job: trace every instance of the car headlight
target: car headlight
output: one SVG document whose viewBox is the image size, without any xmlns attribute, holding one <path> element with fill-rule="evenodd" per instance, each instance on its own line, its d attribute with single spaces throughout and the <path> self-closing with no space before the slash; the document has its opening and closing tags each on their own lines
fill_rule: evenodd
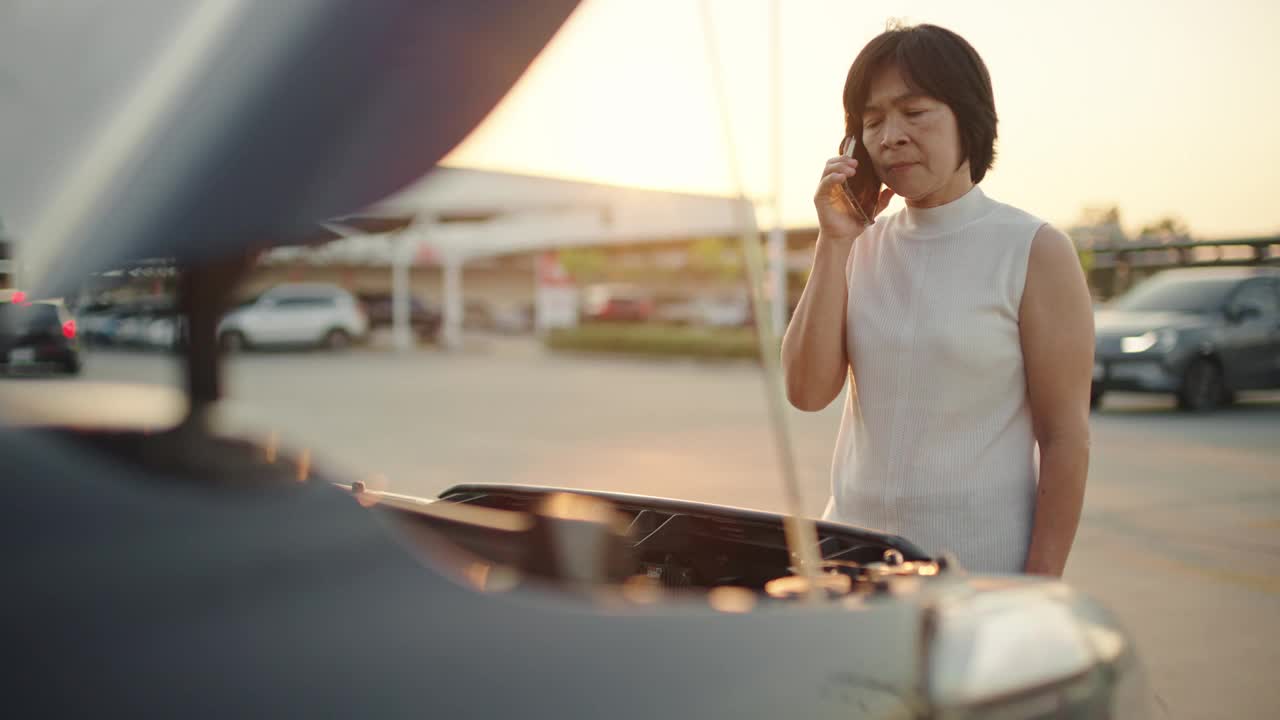
<svg viewBox="0 0 1280 720">
<path fill-rule="evenodd" d="M 1171 348 L 1177 343 L 1177 331 L 1171 328 L 1150 331 L 1138 336 L 1124 337 L 1121 342 L 1121 348 L 1124 353 L 1139 353 L 1154 349 L 1163 351 Z"/>
<path fill-rule="evenodd" d="M 928 696 L 937 718 L 973 718 L 1090 717 L 1107 715 L 1123 708 L 1127 717 L 1146 717 L 1145 697 L 1149 694 L 1128 636 L 1104 617 L 1093 617 L 1085 600 L 1061 585 L 1044 585 L 1032 588 L 984 592 L 934 608 L 928 658 Z"/>
</svg>

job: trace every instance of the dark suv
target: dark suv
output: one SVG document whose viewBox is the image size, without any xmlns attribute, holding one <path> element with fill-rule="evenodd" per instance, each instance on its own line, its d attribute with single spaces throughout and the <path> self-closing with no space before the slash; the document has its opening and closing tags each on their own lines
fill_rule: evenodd
<svg viewBox="0 0 1280 720">
<path fill-rule="evenodd" d="M 70 313 L 59 301 L 29 301 L 20 293 L 12 293 L 9 298 L 0 302 L 0 371 L 12 373 L 50 370 L 73 374 L 78 373 L 81 365 L 75 322 Z"/>
<path fill-rule="evenodd" d="M 1096 357 L 1091 401 L 1096 407 L 1107 390 L 1116 390 L 1175 394 L 1180 408 L 1201 412 L 1231 401 L 1238 390 L 1280 388 L 1280 271 L 1248 268 L 1206 269 L 1185 268 L 1160 272 L 1096 312 Z"/>
<path fill-rule="evenodd" d="M 434 342 L 437 338 L 441 325 L 442 317 L 438 311 L 428 306 L 415 296 L 410 295 L 409 313 L 409 323 L 415 335 L 421 340 L 427 342 Z M 381 292 L 361 292 L 356 295 L 367 316 L 370 330 L 393 326 L 393 297 L 391 293 Z"/>
</svg>

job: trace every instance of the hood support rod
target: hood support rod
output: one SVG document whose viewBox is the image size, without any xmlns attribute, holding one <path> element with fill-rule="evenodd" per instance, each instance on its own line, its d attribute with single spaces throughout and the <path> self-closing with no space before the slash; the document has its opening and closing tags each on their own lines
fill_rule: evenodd
<svg viewBox="0 0 1280 720">
<path fill-rule="evenodd" d="M 185 340 L 183 346 L 185 378 L 189 407 L 182 425 L 203 427 L 206 423 L 209 409 L 222 396 L 221 367 L 217 326 L 224 311 L 229 305 L 232 291 L 252 266 L 256 254 L 197 265 L 180 266 L 177 290 L 178 308 L 187 321 Z"/>
</svg>

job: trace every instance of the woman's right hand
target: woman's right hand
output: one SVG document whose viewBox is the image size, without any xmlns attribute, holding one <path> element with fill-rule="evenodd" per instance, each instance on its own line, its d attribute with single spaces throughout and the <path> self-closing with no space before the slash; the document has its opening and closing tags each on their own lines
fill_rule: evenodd
<svg viewBox="0 0 1280 720">
<path fill-rule="evenodd" d="M 825 237 L 855 240 L 865 229 L 865 225 L 845 193 L 843 183 L 857 173 L 858 160 L 837 155 L 829 159 L 814 197 L 814 201 L 818 216 L 820 234 Z M 881 191 L 872 215 L 873 219 L 883 211 L 893 196 L 893 191 L 886 187 Z"/>
</svg>

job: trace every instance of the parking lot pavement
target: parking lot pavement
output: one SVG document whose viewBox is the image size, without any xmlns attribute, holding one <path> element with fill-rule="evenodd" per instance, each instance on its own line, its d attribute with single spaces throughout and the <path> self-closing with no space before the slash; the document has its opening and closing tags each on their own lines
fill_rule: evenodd
<svg viewBox="0 0 1280 720">
<path fill-rule="evenodd" d="M 759 372 L 749 365 L 570 357 L 549 354 L 528 341 L 477 337 L 455 354 L 426 347 L 403 355 L 360 350 L 339 354 L 248 354 L 233 359 L 228 369 L 227 427 L 265 435 L 272 432 L 357 477 L 376 478 L 395 491 L 431 496 L 455 483 L 485 481 L 601 488 L 780 510 L 784 509 Z M 1272 718 L 1280 700 L 1274 669 L 1280 666 L 1280 449 L 1280 393 L 1246 394 L 1238 405 L 1206 416 L 1179 414 L 1165 398 L 1113 394 L 1092 418 L 1093 444 L 1085 511 L 1065 579 L 1104 601 L 1136 635 L 1161 707 L 1173 718 Z M 789 413 L 807 512 L 818 513 L 825 502 L 831 453 L 840 412 L 839 402 L 819 413 Z M 91 353 L 84 378 L 176 385 L 179 376 L 173 358 L 145 354 Z"/>
</svg>

